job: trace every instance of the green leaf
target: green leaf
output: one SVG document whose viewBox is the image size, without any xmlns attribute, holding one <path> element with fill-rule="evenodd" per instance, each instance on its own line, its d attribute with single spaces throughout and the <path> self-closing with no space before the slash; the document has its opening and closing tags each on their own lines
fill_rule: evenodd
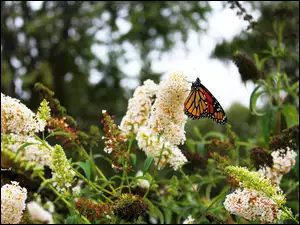
<svg viewBox="0 0 300 225">
<path fill-rule="evenodd" d="M 267 91 L 266 90 L 260 91 L 258 93 L 258 90 L 263 86 L 259 85 L 253 90 L 253 91 L 250 98 L 250 109 L 251 113 L 258 116 L 262 116 L 266 114 L 266 112 L 258 112 L 256 108 L 256 104 L 258 99 L 263 93 L 267 93 Z"/>
<path fill-rule="evenodd" d="M 80 166 L 84 171 L 87 179 L 90 180 L 91 180 L 91 167 L 89 159 L 85 162 L 79 162 L 75 163 L 75 164 Z"/>
<path fill-rule="evenodd" d="M 69 137 L 73 136 L 69 133 L 62 131 L 56 131 L 58 132 L 54 132 L 48 135 L 45 139 L 45 140 L 52 136 L 59 135 L 63 135 Z"/>
<path fill-rule="evenodd" d="M 282 110 L 282 112 L 285 118 L 285 120 L 287 124 L 287 128 L 289 128 L 295 125 L 299 124 L 299 119 L 297 110 L 295 106 L 288 104 L 286 105 L 284 105 L 281 110 Z"/>
<path fill-rule="evenodd" d="M 145 159 L 144 168 L 143 170 L 144 172 L 148 170 L 153 160 L 153 158 L 151 157 L 147 157 L 146 161 Z"/>
<path fill-rule="evenodd" d="M 110 164 L 112 164 L 112 160 L 109 158 L 101 154 L 97 154 L 93 155 L 94 160 L 95 159 L 100 158 L 106 161 Z"/>
<path fill-rule="evenodd" d="M 278 114 L 278 109 L 276 108 L 268 108 L 265 115 L 263 116 L 261 120 L 263 136 L 264 136 L 265 143 L 268 143 L 269 141 L 270 135 L 271 137 L 274 133 L 276 127 L 276 123 Z"/>
<path fill-rule="evenodd" d="M 164 222 L 164 217 L 161 211 L 154 205 L 152 203 L 149 199 L 145 198 L 144 199 L 144 200 L 149 207 L 150 213 L 151 215 L 155 217 L 158 216 L 160 220 L 160 224 L 163 224 Z"/>
<path fill-rule="evenodd" d="M 47 179 L 45 180 L 41 183 L 39 189 L 38 187 L 37 193 L 40 193 L 41 192 L 43 188 L 47 186 L 47 184 L 54 182 L 54 180 L 52 179 Z"/>
<path fill-rule="evenodd" d="M 292 92 L 293 91 L 297 90 L 298 87 L 299 89 L 299 82 L 294 83 L 291 87 Z"/>
<path fill-rule="evenodd" d="M 258 65 L 260 61 L 259 59 L 259 55 L 256 53 L 254 53 L 253 56 L 254 60 L 256 65 Z"/>
<path fill-rule="evenodd" d="M 92 150 L 90 153 L 90 157 L 87 161 L 88 165 L 89 163 L 90 169 L 91 181 L 95 181 L 96 177 L 96 167 L 92 153 Z"/>
</svg>

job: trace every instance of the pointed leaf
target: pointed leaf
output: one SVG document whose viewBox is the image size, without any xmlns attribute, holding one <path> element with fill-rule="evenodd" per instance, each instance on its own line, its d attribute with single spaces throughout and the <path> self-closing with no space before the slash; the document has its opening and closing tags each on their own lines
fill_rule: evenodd
<svg viewBox="0 0 300 225">
<path fill-rule="evenodd" d="M 258 90 L 263 86 L 259 85 L 253 90 L 253 91 L 250 98 L 250 109 L 251 113 L 255 115 L 262 116 L 266 114 L 266 112 L 258 112 L 256 108 L 257 101 L 260 96 L 264 93 L 266 93 L 266 91 L 265 90 L 261 91 L 258 92 Z"/>
<path fill-rule="evenodd" d="M 86 162 L 76 162 L 78 163 L 74 163 L 78 165 L 83 169 L 88 180 L 90 180 L 91 177 L 90 164 Z"/>
<path fill-rule="evenodd" d="M 286 124 L 287 122 L 287 127 L 289 128 L 295 125 L 299 124 L 299 117 L 298 117 L 299 115 L 297 111 L 296 107 L 289 104 L 288 105 L 284 105 L 282 108 L 282 112 L 285 118 Z"/>
<path fill-rule="evenodd" d="M 151 157 L 147 157 L 146 161 L 145 159 L 144 168 L 143 170 L 144 172 L 147 171 L 151 164 L 153 160 L 153 158 Z"/>
<path fill-rule="evenodd" d="M 71 134 L 63 131 L 56 131 L 58 132 L 54 132 L 48 135 L 45 139 L 46 141 L 49 137 L 57 135 L 61 135 L 69 137 L 73 136 Z"/>
</svg>

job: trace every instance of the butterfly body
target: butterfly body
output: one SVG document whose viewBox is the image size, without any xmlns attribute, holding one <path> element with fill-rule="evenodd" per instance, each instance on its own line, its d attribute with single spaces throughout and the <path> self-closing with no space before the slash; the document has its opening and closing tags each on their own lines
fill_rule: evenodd
<svg viewBox="0 0 300 225">
<path fill-rule="evenodd" d="M 227 121 L 227 117 L 223 109 L 220 104 L 207 88 L 202 84 L 199 78 L 197 78 L 195 82 L 192 82 L 191 90 L 188 96 L 185 101 L 184 106 L 184 111 L 186 115 L 194 120 L 202 118 L 209 118 L 215 121 L 220 124 L 225 124 Z"/>
</svg>

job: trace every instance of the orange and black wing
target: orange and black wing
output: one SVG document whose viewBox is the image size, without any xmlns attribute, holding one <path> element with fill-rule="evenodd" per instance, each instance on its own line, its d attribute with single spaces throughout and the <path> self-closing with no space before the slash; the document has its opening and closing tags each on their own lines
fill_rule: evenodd
<svg viewBox="0 0 300 225">
<path fill-rule="evenodd" d="M 207 111 L 207 104 L 205 100 L 204 96 L 200 96 L 203 95 L 199 90 L 191 90 L 191 91 L 186 100 L 184 104 L 185 108 L 185 114 L 189 117 L 193 119 L 199 119 L 206 116 L 204 116 Z"/>
<path fill-rule="evenodd" d="M 196 119 L 205 118 L 209 118 L 215 121 L 220 124 L 225 124 L 227 121 L 227 117 L 223 109 L 220 104 L 216 99 L 209 91 L 207 88 L 205 88 L 201 83 L 196 89 L 192 89 L 186 100 L 184 104 L 184 109 L 185 113 L 189 118 Z"/>
</svg>

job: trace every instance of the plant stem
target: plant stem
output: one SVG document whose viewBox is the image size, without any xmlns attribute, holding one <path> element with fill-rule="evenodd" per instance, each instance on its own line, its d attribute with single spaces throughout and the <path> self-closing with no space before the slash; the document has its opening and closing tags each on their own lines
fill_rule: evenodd
<svg viewBox="0 0 300 225">
<path fill-rule="evenodd" d="M 76 175 L 85 181 L 86 183 L 91 185 L 94 189 L 94 190 L 98 191 L 105 192 L 113 196 L 113 193 L 108 191 L 109 190 L 104 189 L 101 187 L 100 187 L 92 182 L 88 180 L 80 173 L 75 169 L 72 170 L 76 173 Z M 103 194 L 102 196 L 107 200 L 111 202 L 113 202 L 112 200 L 107 197 Z"/>
<path fill-rule="evenodd" d="M 122 176 L 121 185 L 120 194 L 122 193 L 124 178 L 124 177 L 126 178 L 127 186 L 129 190 L 129 193 L 131 193 L 131 190 L 130 185 L 128 179 L 128 175 L 126 171 L 124 170 L 126 170 L 128 165 L 128 162 L 125 157 L 124 164 L 123 172 Z M 132 136 L 129 141 L 129 143 L 127 151 L 127 156 L 129 155 L 133 140 Z"/>
<path fill-rule="evenodd" d="M 146 192 L 144 196 L 145 199 L 148 194 L 152 186 L 154 178 L 156 177 L 159 164 L 160 160 L 161 160 L 164 149 L 164 144 L 161 150 L 160 155 L 155 168 L 154 169 L 154 174 L 151 180 L 149 187 Z"/>
<path fill-rule="evenodd" d="M 49 184 L 48 187 L 63 201 L 68 207 L 73 208 L 73 205 L 64 198 L 53 186 Z M 78 210 L 74 209 L 78 214 L 87 224 L 91 224 L 91 222 L 84 216 L 80 214 Z M 41 175 L 38 176 L 44 181 L 46 181 L 46 179 Z"/>
<path fill-rule="evenodd" d="M 298 224 L 299 224 L 299 221 L 292 215 L 290 213 L 286 208 L 287 207 L 281 207 L 281 208 L 290 218 L 292 220 Z"/>
</svg>

